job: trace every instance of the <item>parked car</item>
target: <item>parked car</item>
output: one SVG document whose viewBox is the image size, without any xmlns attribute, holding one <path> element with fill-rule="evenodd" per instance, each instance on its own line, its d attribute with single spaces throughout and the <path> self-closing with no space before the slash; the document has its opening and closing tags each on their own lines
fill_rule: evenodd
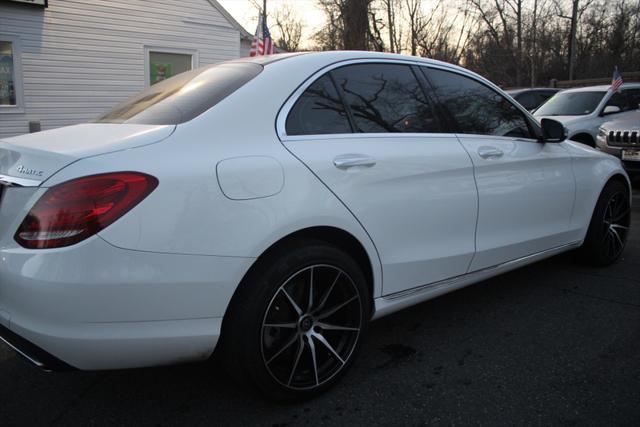
<svg viewBox="0 0 640 427">
<path fill-rule="evenodd" d="M 617 92 L 611 92 L 608 86 L 596 86 L 568 89 L 555 95 L 534 112 L 534 116 L 539 120 L 543 118 L 552 118 L 562 123 L 568 130 L 568 138 L 575 141 L 594 147 L 600 125 L 607 121 L 623 119 L 627 117 L 634 116 L 640 102 L 640 83 L 624 83 Z"/>
<path fill-rule="evenodd" d="M 616 120 L 604 123 L 600 128 L 597 139 L 597 148 L 609 154 L 611 154 L 621 159 L 623 164 L 629 175 L 636 177 L 640 176 L 640 110 L 636 110 L 636 114 L 621 120 Z"/>
<path fill-rule="evenodd" d="M 552 120 L 537 120 L 491 82 L 463 68 L 432 60 L 372 52 L 320 52 L 236 60 L 187 72 L 152 86 L 90 123 L 6 139 L 0 142 L 0 336 L 32 362 L 45 369 L 75 368 L 89 370 L 139 367 L 208 359 L 216 347 L 231 372 L 248 379 L 267 395 L 276 399 L 307 398 L 334 384 L 353 363 L 370 321 L 457 289 L 577 247 L 594 267 L 614 263 L 623 251 L 629 227 L 630 184 L 618 158 L 565 139 L 563 126 Z"/>
<path fill-rule="evenodd" d="M 531 113 L 550 98 L 561 90 L 557 88 L 526 88 L 522 89 L 517 89 L 507 90 L 506 92 Z"/>
</svg>

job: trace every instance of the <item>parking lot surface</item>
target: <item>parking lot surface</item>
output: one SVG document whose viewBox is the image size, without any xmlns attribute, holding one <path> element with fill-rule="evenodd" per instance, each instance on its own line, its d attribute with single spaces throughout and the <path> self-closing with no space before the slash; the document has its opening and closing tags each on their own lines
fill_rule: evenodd
<svg viewBox="0 0 640 427">
<path fill-rule="evenodd" d="M 413 425 L 436 424 L 459 425 L 638 425 L 640 421 L 640 197 L 635 195 L 631 237 L 620 263 L 602 270 L 583 266 L 570 254 L 556 257 L 458 291 L 374 322 L 357 363 L 340 384 L 322 396 L 309 402 L 285 405 L 275 404 L 233 383 L 221 368 L 209 363 L 163 368 L 102 372 L 43 373 L 22 360 L 0 343 L 0 425 L 280 425 Z"/>
</svg>

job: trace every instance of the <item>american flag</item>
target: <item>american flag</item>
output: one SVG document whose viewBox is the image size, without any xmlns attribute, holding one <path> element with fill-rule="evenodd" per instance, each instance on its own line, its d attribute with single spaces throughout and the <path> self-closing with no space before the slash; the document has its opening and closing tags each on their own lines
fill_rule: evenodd
<svg viewBox="0 0 640 427">
<path fill-rule="evenodd" d="M 260 16 L 256 32 L 252 41 L 250 52 L 250 57 L 264 55 L 269 55 L 274 53 L 274 47 L 272 39 L 264 18 L 262 14 Z"/>
<path fill-rule="evenodd" d="M 610 90 L 613 92 L 617 91 L 619 89 L 623 82 L 622 76 L 620 74 L 617 67 L 615 67 L 613 74 Z"/>
</svg>

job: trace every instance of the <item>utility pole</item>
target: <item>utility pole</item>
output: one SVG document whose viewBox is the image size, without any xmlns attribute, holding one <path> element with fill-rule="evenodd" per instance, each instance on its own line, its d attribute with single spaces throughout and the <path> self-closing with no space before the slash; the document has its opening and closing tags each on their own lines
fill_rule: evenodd
<svg viewBox="0 0 640 427">
<path fill-rule="evenodd" d="M 579 0 L 573 0 L 570 33 L 569 56 L 569 80 L 574 80 L 574 73 L 576 50 L 576 31 L 578 23 L 578 12 Z"/>
</svg>

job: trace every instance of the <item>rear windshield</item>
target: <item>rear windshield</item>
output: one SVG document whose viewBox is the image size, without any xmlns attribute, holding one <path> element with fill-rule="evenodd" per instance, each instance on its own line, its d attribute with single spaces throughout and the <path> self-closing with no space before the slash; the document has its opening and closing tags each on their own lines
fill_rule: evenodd
<svg viewBox="0 0 640 427">
<path fill-rule="evenodd" d="M 581 91 L 579 92 L 561 92 L 554 95 L 535 112 L 534 116 L 560 116 L 585 115 L 589 114 L 595 110 L 606 93 L 605 91 L 597 91 L 591 92 Z"/>
<path fill-rule="evenodd" d="M 256 76 L 263 70 L 263 66 L 255 63 L 245 62 L 227 62 L 182 73 L 152 86 L 146 89 L 102 115 L 95 122 L 102 123 L 156 124 L 160 125 L 181 123 L 191 120 L 210 108 L 234 92 Z"/>
</svg>

